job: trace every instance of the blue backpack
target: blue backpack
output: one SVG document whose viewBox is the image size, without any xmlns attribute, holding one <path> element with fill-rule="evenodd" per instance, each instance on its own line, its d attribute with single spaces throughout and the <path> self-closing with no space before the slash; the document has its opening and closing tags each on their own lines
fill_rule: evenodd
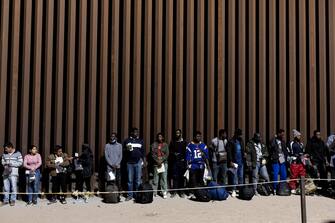
<svg viewBox="0 0 335 223">
<path fill-rule="evenodd" d="M 226 191 L 224 187 L 220 187 L 222 188 L 218 188 L 208 189 L 208 192 L 210 196 L 211 200 L 215 200 L 220 201 L 225 200 L 229 197 L 229 193 Z M 222 186 L 213 181 L 211 181 L 210 183 L 209 181 L 208 187 L 215 187 Z"/>
</svg>

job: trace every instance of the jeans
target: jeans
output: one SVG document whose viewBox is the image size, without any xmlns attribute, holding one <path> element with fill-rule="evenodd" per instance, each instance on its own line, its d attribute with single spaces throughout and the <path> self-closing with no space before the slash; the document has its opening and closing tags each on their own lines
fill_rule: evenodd
<svg viewBox="0 0 335 223">
<path fill-rule="evenodd" d="M 257 189 L 257 185 L 259 177 L 259 173 L 263 179 L 264 178 L 267 182 L 271 181 L 269 179 L 269 177 L 266 166 L 265 165 L 261 165 L 259 161 L 258 163 L 257 161 L 256 168 L 253 169 L 252 174 L 252 182 L 256 184 L 253 185 L 254 187 L 255 192 Z"/>
<path fill-rule="evenodd" d="M 227 184 L 226 180 L 227 176 L 227 163 L 221 163 L 213 162 L 213 180 L 217 182 L 221 182 L 225 184 Z"/>
<path fill-rule="evenodd" d="M 128 197 L 133 197 L 133 193 L 130 191 L 137 191 L 141 183 L 142 169 L 142 164 L 141 166 L 142 161 L 140 160 L 136 163 L 127 163 L 128 182 Z"/>
<path fill-rule="evenodd" d="M 8 202 L 10 197 L 10 200 L 11 201 L 16 201 L 16 196 L 17 198 L 16 192 L 17 194 L 17 188 L 18 176 L 14 176 L 8 175 L 10 176 L 3 176 L 4 188 L 5 195 L 4 196 L 4 202 Z M 10 192 L 12 192 L 11 196 L 10 196 L 9 195 Z"/>
<path fill-rule="evenodd" d="M 155 196 L 157 194 L 158 184 L 159 184 L 163 192 L 163 194 L 167 194 L 167 176 L 168 164 L 166 163 L 161 164 L 164 165 L 165 169 L 166 170 L 162 173 L 158 173 L 157 170 L 158 167 L 155 166 L 154 169 L 154 173 L 153 186 Z"/>
<path fill-rule="evenodd" d="M 36 170 L 35 173 L 35 180 L 33 182 L 29 182 L 29 176 L 30 175 L 26 176 L 27 180 L 28 192 L 28 202 L 37 201 L 38 195 L 39 194 L 31 194 L 34 193 L 39 193 L 40 191 L 40 179 L 41 177 L 40 170 Z"/>
<path fill-rule="evenodd" d="M 242 164 L 238 164 L 238 167 L 234 174 L 234 185 L 241 184 L 245 183 L 244 182 L 244 165 Z M 234 186 L 233 189 L 236 190 L 236 186 Z"/>
<path fill-rule="evenodd" d="M 278 174 L 280 174 L 280 179 L 281 181 L 286 180 L 287 180 L 286 164 L 285 162 L 283 163 L 276 163 L 272 164 L 273 172 L 273 181 L 278 181 Z M 274 189 L 276 190 L 277 188 L 278 182 L 274 182 Z"/>
</svg>

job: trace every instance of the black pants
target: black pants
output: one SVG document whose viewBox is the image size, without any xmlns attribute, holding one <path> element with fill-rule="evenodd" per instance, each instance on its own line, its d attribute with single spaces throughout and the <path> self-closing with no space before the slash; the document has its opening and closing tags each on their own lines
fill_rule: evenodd
<svg viewBox="0 0 335 223">
<path fill-rule="evenodd" d="M 66 193 L 67 191 L 67 174 L 65 173 L 58 173 L 57 175 L 52 177 L 52 192 L 54 193 L 58 193 L 62 192 L 60 191 L 61 189 L 63 193 Z M 58 195 L 57 197 L 60 199 L 65 199 L 65 196 L 63 195 Z M 56 195 L 53 195 L 53 198 L 56 198 Z"/>
<path fill-rule="evenodd" d="M 327 179 L 327 174 L 325 165 L 321 163 L 319 164 L 320 163 L 316 163 L 315 162 L 314 167 L 317 171 L 319 175 L 320 179 Z M 328 185 L 327 181 L 320 181 L 316 180 L 317 187 L 318 186 L 320 186 L 324 191 L 327 190 L 327 185 L 328 187 L 327 183 Z"/>
<path fill-rule="evenodd" d="M 197 169 L 193 170 L 190 170 L 189 175 L 189 187 L 192 188 L 205 186 L 204 185 L 203 177 L 204 173 L 204 169 Z M 194 191 L 191 192 L 194 194 Z"/>
<path fill-rule="evenodd" d="M 83 171 L 75 171 L 76 179 L 76 185 L 75 189 L 79 191 L 79 192 L 83 192 L 83 186 L 85 182 L 86 190 L 87 191 L 91 191 L 91 177 L 84 177 L 83 175 Z"/>
<path fill-rule="evenodd" d="M 184 174 L 186 170 L 185 166 L 185 162 L 183 161 L 176 161 L 172 163 L 172 173 L 173 185 L 173 189 L 179 189 L 184 188 L 185 183 Z M 184 192 L 182 191 L 178 191 L 179 194 L 181 194 Z"/>
</svg>

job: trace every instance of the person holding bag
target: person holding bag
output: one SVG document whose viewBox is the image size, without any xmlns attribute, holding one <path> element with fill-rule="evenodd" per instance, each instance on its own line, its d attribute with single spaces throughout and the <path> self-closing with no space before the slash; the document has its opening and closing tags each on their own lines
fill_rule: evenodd
<svg viewBox="0 0 335 223">
<path fill-rule="evenodd" d="M 27 154 L 24 158 L 24 160 L 23 165 L 26 170 L 27 190 L 28 196 L 28 200 L 27 205 L 33 204 L 35 205 L 37 204 L 38 194 L 36 194 L 40 192 L 40 181 L 41 175 L 39 167 L 40 168 L 42 164 L 42 161 L 41 156 L 38 152 L 38 148 L 34 145 L 32 145 L 29 150 L 29 154 Z"/>
</svg>

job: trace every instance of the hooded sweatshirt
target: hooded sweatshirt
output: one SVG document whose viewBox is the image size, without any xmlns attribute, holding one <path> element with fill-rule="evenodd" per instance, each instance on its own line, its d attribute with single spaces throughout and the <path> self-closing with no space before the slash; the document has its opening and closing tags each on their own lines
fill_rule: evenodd
<svg viewBox="0 0 335 223">
<path fill-rule="evenodd" d="M 14 151 L 16 152 L 3 154 L 1 162 L 5 169 L 3 173 L 3 176 L 19 176 L 18 169 L 19 171 L 19 167 L 21 167 L 23 163 L 23 158 L 20 152 L 18 151 Z"/>
</svg>

